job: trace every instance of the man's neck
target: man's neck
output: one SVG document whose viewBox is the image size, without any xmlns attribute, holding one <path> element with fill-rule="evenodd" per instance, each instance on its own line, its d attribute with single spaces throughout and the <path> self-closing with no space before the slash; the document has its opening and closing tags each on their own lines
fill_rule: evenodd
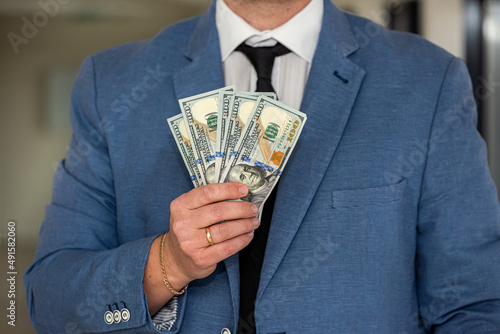
<svg viewBox="0 0 500 334">
<path fill-rule="evenodd" d="M 274 29 L 284 24 L 309 4 L 311 0 L 224 0 L 227 6 L 235 13 L 243 19 L 249 24 L 255 28 L 261 31 Z"/>
</svg>

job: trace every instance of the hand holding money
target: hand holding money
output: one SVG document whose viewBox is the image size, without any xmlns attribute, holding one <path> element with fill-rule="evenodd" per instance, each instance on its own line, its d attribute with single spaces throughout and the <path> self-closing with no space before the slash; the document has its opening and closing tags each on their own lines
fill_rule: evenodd
<svg viewBox="0 0 500 334">
<path fill-rule="evenodd" d="M 170 229 L 165 239 L 165 251 L 166 267 L 173 268 L 170 272 L 175 273 L 181 287 L 193 280 L 205 277 L 212 273 L 217 263 L 238 252 L 249 244 L 253 236 L 253 231 L 260 225 L 257 217 L 258 209 L 255 204 L 243 201 L 233 201 L 247 195 L 248 188 L 238 183 L 227 183 L 225 184 L 215 184 L 198 187 L 174 200 L 171 204 Z M 209 243 L 207 240 L 206 227 L 209 231 L 214 246 L 209 247 Z"/>
<path fill-rule="evenodd" d="M 243 201 L 234 201 L 248 195 L 248 188 L 240 183 L 226 183 L 222 184 L 212 184 L 198 187 L 172 201 L 170 208 L 170 229 L 164 236 L 163 250 L 162 255 L 170 286 L 176 291 L 180 291 L 193 280 L 206 277 L 214 271 L 217 264 L 246 247 L 251 241 L 254 235 L 253 231 L 258 228 L 260 221 L 256 218 L 258 211 L 257 205 Z M 148 309 L 154 314 L 169 300 L 175 295 L 169 290 L 165 288 L 162 276 L 158 271 L 160 264 L 157 254 L 162 250 L 161 243 L 163 237 L 157 237 L 151 247 L 150 255 L 146 265 L 143 283 L 145 293 L 148 295 Z M 207 230 L 210 234 L 211 244 L 207 236 Z"/>
</svg>

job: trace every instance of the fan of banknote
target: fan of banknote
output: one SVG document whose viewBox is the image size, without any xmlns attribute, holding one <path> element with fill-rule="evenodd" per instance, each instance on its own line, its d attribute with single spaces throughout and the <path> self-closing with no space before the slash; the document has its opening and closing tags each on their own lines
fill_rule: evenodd
<svg viewBox="0 0 500 334">
<path fill-rule="evenodd" d="M 167 120 L 192 181 L 195 187 L 212 183 L 239 182 L 246 184 L 250 193 L 243 199 L 252 202 L 261 208 L 279 179 L 300 135 L 307 118 L 305 114 L 277 101 L 275 93 L 252 93 L 235 91 L 234 85 L 179 100 L 182 113 Z"/>
</svg>

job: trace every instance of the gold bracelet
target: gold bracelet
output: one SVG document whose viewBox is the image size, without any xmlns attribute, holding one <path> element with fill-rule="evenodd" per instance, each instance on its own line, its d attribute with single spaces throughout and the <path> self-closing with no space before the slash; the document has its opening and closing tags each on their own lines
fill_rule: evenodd
<svg viewBox="0 0 500 334">
<path fill-rule="evenodd" d="M 189 285 L 187 285 L 179 291 L 177 291 L 172 287 L 167 278 L 164 267 L 163 254 L 164 240 L 165 242 L 166 232 L 162 237 L 160 245 L 160 260 L 161 268 L 163 279 L 165 285 L 169 290 L 169 291 L 175 295 L 181 295 L 187 290 L 188 286 Z"/>
</svg>

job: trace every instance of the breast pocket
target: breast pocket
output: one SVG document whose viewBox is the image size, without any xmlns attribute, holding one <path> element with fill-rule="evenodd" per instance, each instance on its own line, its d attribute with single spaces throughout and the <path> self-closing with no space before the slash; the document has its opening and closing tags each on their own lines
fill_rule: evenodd
<svg viewBox="0 0 500 334">
<path fill-rule="evenodd" d="M 340 244 L 346 255 L 355 254 L 354 258 L 362 258 L 383 262 L 402 249 L 412 249 L 410 245 L 415 241 L 415 224 L 416 216 L 415 207 L 409 199 L 411 197 L 408 190 L 407 180 L 403 180 L 397 183 L 381 187 L 332 191 L 332 209 L 327 221 L 321 222 L 330 227 L 332 235 L 338 238 Z"/>
<path fill-rule="evenodd" d="M 395 202 L 401 201 L 403 197 L 404 199 L 407 182 L 406 178 L 398 183 L 380 187 L 348 190 L 338 190 L 332 192 L 332 205 L 333 209 L 351 208 L 386 205 Z"/>
</svg>

